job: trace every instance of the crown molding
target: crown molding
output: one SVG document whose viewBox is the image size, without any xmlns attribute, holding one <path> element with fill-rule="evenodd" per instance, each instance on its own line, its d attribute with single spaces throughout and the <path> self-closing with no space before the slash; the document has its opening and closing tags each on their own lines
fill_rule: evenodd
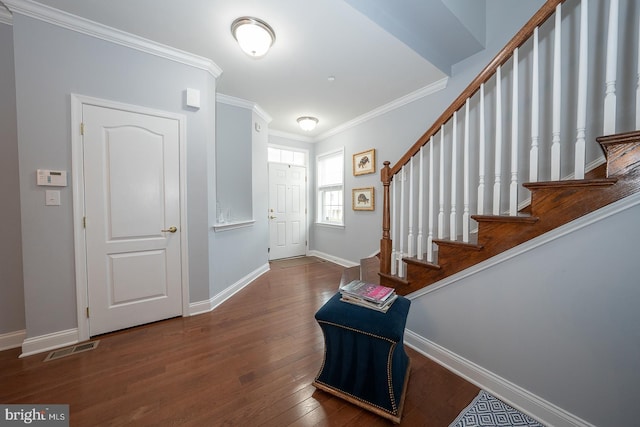
<svg viewBox="0 0 640 427">
<path fill-rule="evenodd" d="M 292 133 L 278 130 L 274 130 L 270 129 L 269 132 L 269 136 L 279 137 L 302 142 L 311 143 L 317 142 L 315 138 Z"/>
<path fill-rule="evenodd" d="M 8 9 L 1 2 L 0 4 L 0 23 L 8 25 L 12 25 L 13 24 L 12 15 Z"/>
<path fill-rule="evenodd" d="M 251 101 L 219 93 L 216 93 L 216 101 L 224 104 L 234 106 L 251 110 L 258 115 L 269 124 L 272 120 L 272 117 L 263 109 L 257 104 Z"/>
<path fill-rule="evenodd" d="M 374 118 L 389 112 L 422 98 L 437 92 L 446 88 L 448 81 L 448 76 L 433 83 L 404 96 L 379 107 L 353 119 L 326 132 L 315 137 L 314 141 L 320 141 L 347 130 Z"/>
<path fill-rule="evenodd" d="M 165 45 L 83 18 L 68 13 L 30 0 L 2 0 L 11 13 L 17 13 L 70 30 L 153 55 L 209 72 L 215 79 L 222 75 L 222 70 L 210 59 L 203 57 Z"/>
</svg>

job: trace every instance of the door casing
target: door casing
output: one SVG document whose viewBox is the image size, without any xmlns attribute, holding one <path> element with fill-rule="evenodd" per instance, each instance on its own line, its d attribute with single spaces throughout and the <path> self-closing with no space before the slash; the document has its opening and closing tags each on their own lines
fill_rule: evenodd
<svg viewBox="0 0 640 427">
<path fill-rule="evenodd" d="M 78 326 L 78 342 L 90 339 L 89 320 L 87 316 L 88 300 L 88 284 L 85 233 L 83 220 L 85 203 L 84 194 L 83 151 L 81 129 L 83 105 L 91 105 L 143 114 L 147 114 L 177 120 L 179 124 L 179 140 L 180 160 L 179 164 L 180 194 L 180 236 L 181 242 L 182 316 L 189 316 L 188 247 L 186 184 L 186 115 L 157 110 L 139 106 L 75 94 L 71 94 L 71 131 L 72 153 L 72 177 L 73 219 L 75 262 L 77 312 Z"/>
</svg>

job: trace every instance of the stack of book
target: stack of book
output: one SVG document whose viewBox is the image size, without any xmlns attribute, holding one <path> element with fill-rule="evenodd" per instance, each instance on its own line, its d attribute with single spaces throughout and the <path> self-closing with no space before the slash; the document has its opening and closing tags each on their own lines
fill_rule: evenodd
<svg viewBox="0 0 640 427">
<path fill-rule="evenodd" d="M 354 280 L 340 288 L 341 296 L 341 301 L 361 306 L 386 313 L 389 308 L 397 297 L 394 289 L 377 284 L 367 283 L 360 280 Z"/>
</svg>

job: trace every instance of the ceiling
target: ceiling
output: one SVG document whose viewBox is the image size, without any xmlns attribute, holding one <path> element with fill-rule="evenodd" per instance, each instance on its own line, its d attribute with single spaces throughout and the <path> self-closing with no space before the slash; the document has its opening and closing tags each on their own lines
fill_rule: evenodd
<svg viewBox="0 0 640 427">
<path fill-rule="evenodd" d="M 482 49 L 484 42 L 484 0 L 402 0 L 401 7 L 397 1 L 381 0 L 333 0 L 311 1 L 289 0 L 138 0 L 38 0 L 38 2 L 169 46 L 208 58 L 224 71 L 217 81 L 218 93 L 254 102 L 271 117 L 270 130 L 311 140 L 378 108 L 430 86 L 446 77 L 454 63 Z M 258 59 L 247 56 L 238 47 L 230 31 L 231 22 L 239 16 L 254 16 L 266 21 L 276 32 L 276 41 L 267 55 Z M 297 126 L 296 118 L 305 115 L 319 117 L 319 125 L 314 131 L 304 132 Z"/>
</svg>

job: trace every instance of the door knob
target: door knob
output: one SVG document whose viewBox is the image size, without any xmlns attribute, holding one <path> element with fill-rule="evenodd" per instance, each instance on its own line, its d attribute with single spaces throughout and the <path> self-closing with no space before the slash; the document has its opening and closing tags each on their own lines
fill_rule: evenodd
<svg viewBox="0 0 640 427">
<path fill-rule="evenodd" d="M 172 226 L 168 229 L 164 229 L 160 231 L 162 232 L 166 232 L 175 233 L 177 230 L 178 229 L 174 226 Z"/>
<path fill-rule="evenodd" d="M 269 216 L 269 219 L 275 219 L 278 217 L 274 216 Z"/>
</svg>

